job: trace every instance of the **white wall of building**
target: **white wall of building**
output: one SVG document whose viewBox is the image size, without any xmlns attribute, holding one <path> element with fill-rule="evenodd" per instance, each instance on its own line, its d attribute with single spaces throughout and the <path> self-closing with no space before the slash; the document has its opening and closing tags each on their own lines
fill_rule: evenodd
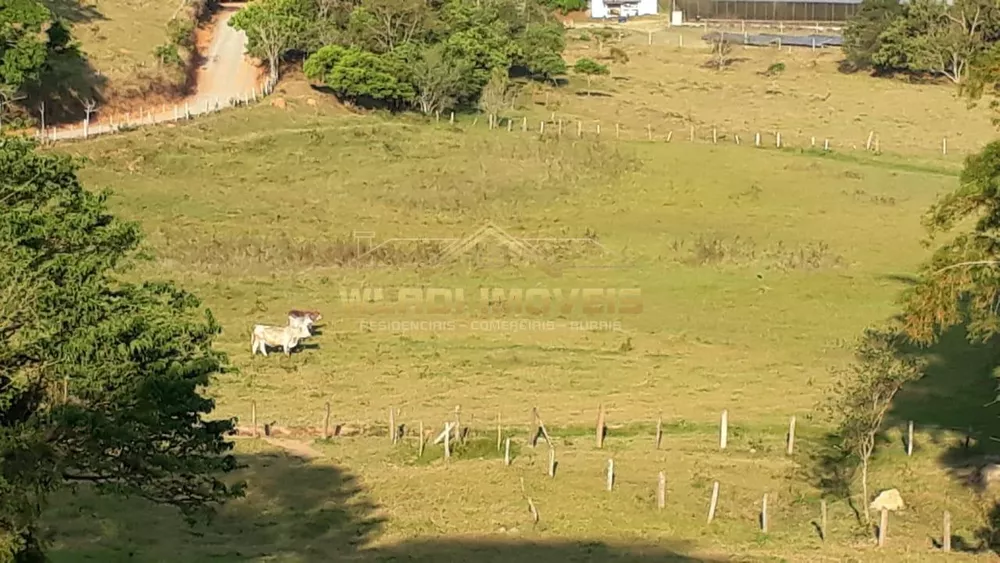
<svg viewBox="0 0 1000 563">
<path fill-rule="evenodd" d="M 654 15 L 658 13 L 658 0 L 639 0 L 639 15 Z"/>
<path fill-rule="evenodd" d="M 597 19 L 602 19 L 608 17 L 608 11 L 607 7 L 602 0 L 590 0 L 590 9 L 591 17 Z"/>
<path fill-rule="evenodd" d="M 635 7 L 629 6 L 623 6 L 622 11 L 628 15 L 654 15 L 658 13 L 658 0 L 637 0 Z M 592 18 L 597 19 L 601 19 L 609 17 L 609 9 L 603 0 L 590 0 L 590 13 Z"/>
</svg>

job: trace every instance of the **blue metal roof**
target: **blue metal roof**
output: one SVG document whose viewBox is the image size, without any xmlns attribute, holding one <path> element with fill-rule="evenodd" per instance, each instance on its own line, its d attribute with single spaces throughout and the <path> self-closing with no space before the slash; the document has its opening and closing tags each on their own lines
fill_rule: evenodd
<svg viewBox="0 0 1000 563">
<path fill-rule="evenodd" d="M 815 47 L 839 47 L 843 45 L 843 41 L 840 36 L 822 35 L 815 35 L 801 36 L 777 34 L 748 34 L 723 32 L 723 39 L 727 42 L 733 44 L 744 44 L 756 46 L 766 46 L 776 44 L 780 38 L 781 46 L 812 47 L 815 40 Z M 718 37 L 719 32 L 712 32 L 701 36 L 705 40 L 710 41 Z"/>
</svg>

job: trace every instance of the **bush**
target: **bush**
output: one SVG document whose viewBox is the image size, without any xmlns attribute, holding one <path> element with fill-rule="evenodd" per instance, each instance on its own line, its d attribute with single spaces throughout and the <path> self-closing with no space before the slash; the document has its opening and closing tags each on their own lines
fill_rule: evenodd
<svg viewBox="0 0 1000 563">
<path fill-rule="evenodd" d="M 587 0 L 546 0 L 545 4 L 549 9 L 558 10 L 564 15 L 574 11 L 584 11 L 587 7 Z"/>
<path fill-rule="evenodd" d="M 169 21 L 167 25 L 167 35 L 170 43 L 179 47 L 187 49 L 193 49 L 195 42 L 195 35 L 194 37 L 195 26 L 193 21 L 175 18 Z"/>
</svg>

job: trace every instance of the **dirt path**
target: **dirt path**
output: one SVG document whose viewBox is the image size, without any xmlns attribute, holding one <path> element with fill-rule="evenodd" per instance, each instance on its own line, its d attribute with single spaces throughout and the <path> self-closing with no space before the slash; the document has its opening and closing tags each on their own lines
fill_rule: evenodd
<svg viewBox="0 0 1000 563">
<path fill-rule="evenodd" d="M 322 453 L 316 450 L 304 442 L 288 439 L 267 437 L 263 439 L 268 443 L 281 449 L 292 455 L 308 461 L 323 457 Z"/>
<path fill-rule="evenodd" d="M 263 68 L 245 54 L 247 39 L 245 33 L 228 26 L 229 21 L 242 5 L 222 3 L 215 19 L 209 46 L 202 54 L 205 61 L 197 73 L 195 94 L 171 106 L 152 107 L 146 113 L 119 115 L 116 123 L 104 118 L 87 126 L 81 123 L 46 131 L 46 138 L 53 140 L 66 140 L 111 133 L 118 129 L 176 121 L 187 116 L 208 113 L 228 107 L 235 101 L 245 102 L 261 96 L 264 84 Z"/>
<path fill-rule="evenodd" d="M 207 101 L 214 105 L 217 99 L 223 104 L 232 98 L 239 98 L 260 84 L 261 70 L 255 61 L 245 55 L 247 40 L 246 34 L 229 26 L 228 22 L 239 9 L 239 4 L 222 4 L 215 25 L 212 41 L 206 52 L 202 54 L 206 61 L 198 71 L 196 91 L 191 103 L 196 106 L 203 105 Z"/>
</svg>

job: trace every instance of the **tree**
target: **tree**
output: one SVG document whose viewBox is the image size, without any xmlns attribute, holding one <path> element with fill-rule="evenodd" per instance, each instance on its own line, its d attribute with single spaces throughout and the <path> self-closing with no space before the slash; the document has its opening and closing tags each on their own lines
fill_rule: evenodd
<svg viewBox="0 0 1000 563">
<path fill-rule="evenodd" d="M 125 283 L 115 273 L 129 266 L 142 237 L 136 225 L 115 219 L 106 212 L 107 193 L 86 192 L 76 177 L 76 163 L 66 156 L 36 152 L 34 143 L 24 138 L 0 138 L 0 275 L 6 281 L 0 293 L 0 560 L 27 560 L 41 551 L 33 528 L 46 495 L 71 483 L 90 483 L 103 493 L 133 495 L 178 507 L 188 518 L 194 518 L 218 503 L 242 494 L 242 484 L 227 486 L 217 478 L 237 467 L 224 436 L 234 428 L 232 420 L 206 420 L 215 405 L 197 391 L 225 367 L 225 356 L 211 348 L 219 327 L 195 297 L 165 282 Z"/>
<path fill-rule="evenodd" d="M 898 0 L 863 0 L 857 14 L 849 20 L 843 32 L 845 61 L 842 65 L 843 70 L 854 71 L 865 70 L 873 68 L 877 71 L 887 70 L 872 60 L 873 55 L 878 51 L 881 45 L 881 36 L 901 15 L 904 8 Z"/>
<path fill-rule="evenodd" d="M 503 110 L 513 105 L 516 93 L 511 86 L 508 73 L 505 69 L 495 68 L 490 79 L 484 88 L 480 96 L 480 109 L 489 115 L 496 115 Z"/>
<path fill-rule="evenodd" d="M 526 69 L 530 73 L 545 80 L 552 80 L 554 77 L 566 73 L 567 65 L 561 55 L 565 48 L 564 27 L 560 24 L 542 24 L 540 25 L 529 25 L 519 39 L 519 55 L 515 62 Z"/>
<path fill-rule="evenodd" d="M 936 0 L 916 0 L 906 5 L 900 16 L 881 33 L 879 49 L 872 55 L 872 62 L 881 68 L 944 76 L 956 84 L 961 84 L 967 76 L 969 62 L 975 59 L 989 47 L 990 42 L 999 38 L 1000 10 L 991 2 L 985 3 L 981 0 L 958 0 L 950 6 Z"/>
<path fill-rule="evenodd" d="M 439 44 L 422 50 L 419 59 L 413 67 L 413 82 L 420 111 L 426 115 L 452 107 L 460 94 L 463 76 L 468 72 L 467 64 L 460 61 L 453 61 L 448 59 L 443 45 Z"/>
<path fill-rule="evenodd" d="M 608 75 L 610 72 L 607 66 L 601 64 L 587 58 L 583 58 L 576 61 L 573 68 L 575 73 L 585 75 L 587 79 L 588 90 L 590 89 L 593 76 Z"/>
<path fill-rule="evenodd" d="M 706 64 L 706 66 L 721 70 L 728 66 L 732 62 L 730 57 L 732 50 L 732 45 L 720 32 L 711 39 L 712 57 Z"/>
<path fill-rule="evenodd" d="M 946 195 L 933 206 L 923 220 L 932 241 L 940 235 L 954 231 L 957 225 L 972 223 L 971 227 L 960 230 L 952 240 L 938 248 L 927 263 L 922 266 L 920 282 L 904 294 L 907 332 L 917 341 L 928 344 L 934 341 L 942 330 L 961 323 L 967 324 L 970 337 L 976 340 L 985 341 L 1000 332 L 1000 320 L 997 315 L 997 304 L 1000 297 L 1000 249 L 997 245 L 1000 235 L 1000 142 L 995 141 L 985 146 L 980 153 L 967 157 L 958 190 Z"/>
<path fill-rule="evenodd" d="M 587 9 L 587 0 L 546 0 L 545 3 L 548 8 L 554 10 L 559 10 L 564 15 L 574 11 L 582 11 Z"/>
<path fill-rule="evenodd" d="M 383 55 L 379 55 L 356 48 L 345 49 L 340 47 L 329 47 L 317 52 L 306 63 L 306 73 L 311 79 L 320 78 L 339 98 L 355 100 L 365 98 L 397 107 L 413 99 L 415 93 L 411 83 L 398 79 L 402 71 L 396 67 L 398 61 Z"/>
<path fill-rule="evenodd" d="M 43 70 L 53 48 L 61 47 L 64 40 L 68 43 L 68 33 L 62 24 L 53 25 L 51 12 L 42 4 L 36 0 L 0 0 L 0 83 L 19 89 L 26 84 L 37 80 Z"/>
<path fill-rule="evenodd" d="M 841 440 L 841 448 L 846 460 L 861 465 L 861 480 L 865 519 L 870 523 L 868 483 L 869 464 L 876 447 L 882 424 L 895 396 L 905 384 L 919 379 L 923 372 L 923 363 L 903 349 L 907 340 L 906 334 L 893 328 L 868 328 L 856 348 L 856 360 L 846 372 L 842 373 L 835 387 L 837 395 L 831 408 L 840 420 L 837 434 Z"/>
<path fill-rule="evenodd" d="M 398 45 L 410 42 L 429 24 L 430 14 L 426 3 L 422 0 L 362 0 L 361 6 L 351 12 L 348 27 L 354 43 L 376 53 L 384 53 L 392 51 Z"/>
<path fill-rule="evenodd" d="M 247 33 L 247 52 L 253 56 L 267 60 L 271 79 L 278 79 L 281 57 L 288 51 L 300 46 L 306 40 L 308 28 L 301 5 L 294 0 L 256 0 L 237 12 L 229 21 L 229 26 Z"/>
</svg>

